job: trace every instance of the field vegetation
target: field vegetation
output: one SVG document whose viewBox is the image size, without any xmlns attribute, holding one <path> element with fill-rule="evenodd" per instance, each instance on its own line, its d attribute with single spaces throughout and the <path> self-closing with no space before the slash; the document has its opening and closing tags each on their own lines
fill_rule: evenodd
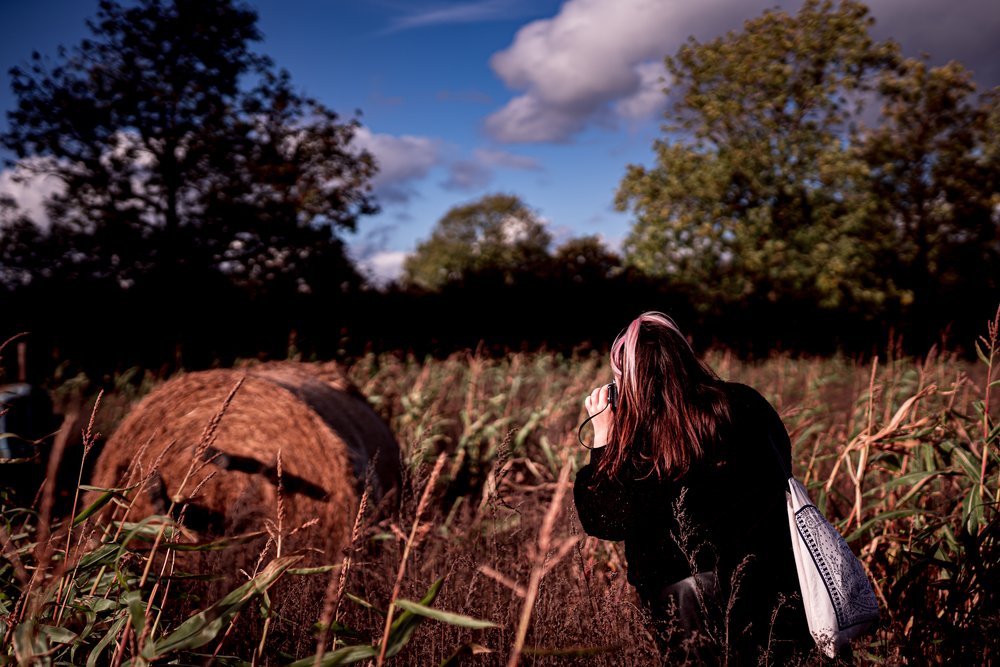
<svg viewBox="0 0 1000 667">
<path fill-rule="evenodd" d="M 406 479 L 397 511 L 362 500 L 347 552 L 327 555 L 325 567 L 297 567 L 301 554 L 282 551 L 282 539 L 311 526 L 289 526 L 279 505 L 257 533 L 200 542 L 178 520 L 129 516 L 129 499 L 142 480 L 123 480 L 122 487 L 94 493 L 86 506 L 78 492 L 61 505 L 55 484 L 44 485 L 34 505 L 5 498 L 0 526 L 0 631 L 4 635 L 2 662 L 13 664 L 346 664 L 357 662 L 412 664 L 656 664 L 659 658 L 625 574 L 622 546 L 583 535 L 569 493 L 574 472 L 588 460 L 577 439 L 583 395 L 608 376 L 604 354 L 517 353 L 495 358 L 467 351 L 441 360 L 373 353 L 353 360 L 348 373 L 394 430 L 402 447 Z M 834 520 L 871 574 L 883 614 L 877 630 L 854 646 L 854 662 L 863 664 L 990 663 L 1000 654 L 998 511 L 1000 463 L 995 386 L 998 334 L 995 320 L 976 346 L 975 362 L 938 348 L 917 359 L 888 352 L 870 360 L 776 356 L 752 363 L 720 350 L 706 356 L 721 377 L 758 387 L 779 410 L 793 440 L 796 472 L 827 517 Z M 101 441 L 98 429 L 111 429 L 128 403 L 154 383 L 146 374 L 120 376 L 117 390 L 97 400 L 80 446 L 78 482 Z M 241 585 L 223 590 L 205 578 L 242 562 Z M 48 480 L 57 480 L 60 460 L 73 461 L 73 439 L 48 462 Z"/>
<path fill-rule="evenodd" d="M 610 379 L 600 328 L 652 307 L 669 311 L 695 339 L 721 377 L 758 388 L 778 408 L 793 440 L 795 473 L 867 567 L 881 605 L 881 623 L 845 660 L 866 664 L 992 664 L 1000 657 L 1000 433 L 997 397 L 1000 313 L 987 325 L 1000 292 L 1000 90 L 979 90 L 972 72 L 954 61 L 937 68 L 872 35 L 873 18 L 860 1 L 805 0 L 797 14 L 771 10 L 721 37 L 687 42 L 664 61 L 672 83 L 664 133 L 653 145 L 654 165 L 627 167 L 615 203 L 636 218 L 618 255 L 594 235 L 570 239 L 558 248 L 530 203 L 495 193 L 450 209 L 411 257 L 400 282 L 375 290 L 351 262 L 342 236 L 376 211 L 376 158 L 357 144 L 362 126 L 305 94 L 257 46 L 257 12 L 236 1 L 101 0 L 86 40 L 9 72 L 16 102 L 0 144 L 17 157 L 16 178 L 52 177 L 65 187 L 45 199 L 44 221 L 0 196 L 0 305 L 7 333 L 33 331 L 25 368 L 43 380 L 65 421 L 56 434 L 38 441 L 39 456 L 1 460 L 0 552 L 0 664 L 133 666 L 157 664 L 307 665 L 370 664 L 682 664 L 685 655 L 659 656 L 629 584 L 622 546 L 583 535 L 569 491 L 589 452 L 576 440 L 586 393 Z M 377 502 L 365 494 L 344 522 L 352 537 L 345 552 L 323 552 L 328 536 L 285 511 L 280 456 L 275 459 L 277 502 L 253 532 L 223 537 L 196 534 L 184 520 L 226 402 L 194 445 L 187 480 L 165 516 L 139 517 L 135 501 L 151 476 L 133 473 L 111 489 L 87 485 L 95 457 L 135 401 L 176 372 L 303 356 L 338 361 L 399 438 L 404 481 L 396 497 Z M 932 345 L 946 312 L 953 343 Z M 583 316 L 601 303 L 605 321 Z"/>
</svg>

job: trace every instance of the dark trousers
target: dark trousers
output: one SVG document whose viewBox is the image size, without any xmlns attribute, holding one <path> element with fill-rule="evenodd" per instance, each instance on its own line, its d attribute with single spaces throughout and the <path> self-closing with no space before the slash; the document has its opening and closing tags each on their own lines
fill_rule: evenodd
<svg viewBox="0 0 1000 667">
<path fill-rule="evenodd" d="M 655 599 L 644 600 L 652 616 L 654 633 L 666 664 L 731 665 L 782 665 L 814 648 L 799 598 L 779 597 L 773 590 L 761 590 L 746 580 L 734 600 L 722 586 L 715 571 L 697 574 L 664 587 Z"/>
</svg>

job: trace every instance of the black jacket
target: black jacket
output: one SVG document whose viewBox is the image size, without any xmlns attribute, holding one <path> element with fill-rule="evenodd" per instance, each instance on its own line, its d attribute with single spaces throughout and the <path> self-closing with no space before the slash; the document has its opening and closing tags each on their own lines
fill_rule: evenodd
<svg viewBox="0 0 1000 667">
<path fill-rule="evenodd" d="M 727 382 L 724 386 L 730 405 L 731 422 L 722 429 L 721 443 L 678 480 L 660 479 L 634 462 L 627 462 L 614 480 L 596 473 L 604 448 L 592 450 L 590 463 L 580 470 L 575 481 L 575 501 L 580 520 L 587 534 L 606 540 L 624 541 L 629 581 L 655 617 L 665 615 L 662 589 L 697 572 L 717 572 L 724 600 L 735 599 L 730 622 L 737 627 L 731 638 L 744 633 L 748 642 L 761 645 L 768 641 L 772 615 L 781 594 L 789 598 L 799 593 L 787 516 L 785 496 L 791 451 L 789 437 L 777 413 L 758 392 L 744 385 Z M 805 624 L 800 604 L 794 617 L 788 619 L 799 636 Z M 737 584 L 731 585 L 733 574 L 742 563 Z"/>
</svg>

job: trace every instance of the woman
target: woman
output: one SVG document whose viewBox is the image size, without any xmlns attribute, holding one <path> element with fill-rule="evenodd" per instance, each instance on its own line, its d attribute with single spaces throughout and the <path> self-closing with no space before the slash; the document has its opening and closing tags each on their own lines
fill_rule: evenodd
<svg viewBox="0 0 1000 667">
<path fill-rule="evenodd" d="M 612 345 L 611 363 L 617 394 L 614 407 L 608 410 L 610 385 L 596 388 L 584 402 L 596 430 L 590 462 L 577 473 L 574 502 L 586 533 L 605 540 L 624 540 L 629 580 L 653 618 L 662 649 L 674 659 L 686 657 L 703 663 L 756 664 L 761 657 L 774 665 L 812 644 L 801 606 L 785 505 L 786 480 L 778 456 L 790 470 L 790 441 L 778 414 L 760 394 L 745 385 L 723 382 L 701 362 L 671 319 L 661 313 L 647 312 L 633 321 Z"/>
</svg>

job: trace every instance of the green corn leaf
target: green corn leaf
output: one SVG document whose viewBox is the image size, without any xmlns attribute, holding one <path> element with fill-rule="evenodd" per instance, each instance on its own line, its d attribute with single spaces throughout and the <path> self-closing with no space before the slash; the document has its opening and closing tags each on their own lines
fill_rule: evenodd
<svg viewBox="0 0 1000 667">
<path fill-rule="evenodd" d="M 54 644 L 68 644 L 77 638 L 77 634 L 63 627 L 47 625 L 39 625 L 38 628 L 40 633 L 44 635 L 48 642 Z"/>
<path fill-rule="evenodd" d="M 393 623 L 389 635 L 385 655 L 391 657 L 400 651 L 409 641 L 417 627 L 425 618 L 405 609 Z M 421 601 L 423 606 L 430 606 L 436 598 L 444 581 L 443 577 L 433 583 Z"/>
<path fill-rule="evenodd" d="M 529 417 L 528 421 L 519 430 L 515 439 L 515 446 L 518 451 L 522 451 L 527 438 L 537 427 L 541 422 L 545 415 L 545 411 L 533 411 Z"/>
<path fill-rule="evenodd" d="M 390 657 L 396 655 L 410 640 L 418 625 L 423 622 L 424 618 L 405 610 L 394 622 L 390 631 L 385 656 Z"/>
<path fill-rule="evenodd" d="M 310 575 L 327 573 L 340 568 L 342 564 L 331 564 L 331 565 L 303 568 L 292 568 L 287 571 L 287 574 L 292 575 Z"/>
<path fill-rule="evenodd" d="M 71 607 L 82 614 L 86 620 L 86 624 L 79 634 L 79 640 L 73 650 L 74 652 L 87 641 L 98 622 L 98 615 L 107 612 L 115 612 L 121 607 L 116 600 L 106 599 L 99 597 L 93 597 L 84 595 L 79 598 L 76 604 Z M 112 620 L 113 614 L 101 620 L 105 622 Z"/>
<path fill-rule="evenodd" d="M 864 522 L 856 529 L 845 537 L 845 541 L 850 543 L 860 538 L 874 526 L 895 519 L 908 516 L 920 515 L 924 514 L 926 510 L 919 508 L 903 508 L 880 513 Z"/>
<path fill-rule="evenodd" d="M 82 491 L 106 492 L 107 491 L 119 495 L 123 495 L 130 491 L 135 489 L 138 485 L 122 487 L 104 487 L 81 484 L 77 487 Z"/>
<path fill-rule="evenodd" d="M 988 432 L 986 439 L 987 443 L 993 443 L 999 439 L 1000 439 L 1000 423 L 991 428 Z"/>
<path fill-rule="evenodd" d="M 365 599 L 350 593 L 345 593 L 346 597 L 353 602 L 363 607 L 374 611 L 383 616 L 385 616 L 386 612 L 376 607 Z"/>
<path fill-rule="evenodd" d="M 81 594 L 76 582 L 68 576 L 65 576 L 62 581 L 66 584 L 61 595 L 61 599 L 65 601 L 68 606 L 73 607 Z"/>
<path fill-rule="evenodd" d="M 76 605 L 75 608 L 83 615 L 86 620 L 85 628 L 79 634 L 81 641 L 86 640 L 92 632 L 97 620 L 97 614 L 95 610 L 88 606 L 82 606 Z"/>
<path fill-rule="evenodd" d="M 496 624 L 489 621 L 478 619 L 457 613 L 447 612 L 404 599 L 401 599 L 396 601 L 396 606 L 412 613 L 456 626 L 468 628 L 477 629 L 492 627 L 496 627 Z"/>
<path fill-rule="evenodd" d="M 983 349 L 979 341 L 978 340 L 974 342 L 977 354 L 980 360 L 984 362 L 987 366 L 991 366 L 991 360 Z"/>
<path fill-rule="evenodd" d="M 271 562 L 255 577 L 231 592 L 221 600 L 183 622 L 175 631 L 155 644 L 154 656 L 162 656 L 175 651 L 196 649 L 212 641 L 243 606 L 248 602 L 262 594 L 282 576 L 291 566 L 302 558 L 301 553 L 278 558 Z"/>
<path fill-rule="evenodd" d="M 952 457 L 958 462 L 960 469 L 964 471 L 969 478 L 978 482 L 980 474 L 980 469 L 970 458 L 970 454 L 960 447 L 956 446 L 951 449 Z"/>
<path fill-rule="evenodd" d="M 370 643 L 370 638 L 367 634 L 354 629 L 339 622 L 334 621 L 329 624 L 325 624 L 321 622 L 317 622 L 313 624 L 312 629 L 313 635 L 318 637 L 324 630 L 339 637 L 346 637 L 357 640 L 362 640 Z"/>
<path fill-rule="evenodd" d="M 918 470 L 888 480 L 880 486 L 873 488 L 877 490 L 889 491 L 901 486 L 908 486 L 915 485 L 924 479 L 944 474 L 941 470 Z"/>
<path fill-rule="evenodd" d="M 557 454 L 553 450 L 552 446 L 546 435 L 541 435 L 539 443 L 550 470 L 554 471 L 559 469 L 560 465 Z"/>
<path fill-rule="evenodd" d="M 335 667 L 341 665 L 346 665 L 377 657 L 379 653 L 375 647 L 368 645 L 356 645 L 343 647 L 334 651 L 328 652 L 322 655 L 318 664 L 322 667 Z M 287 667 L 312 667 L 317 664 L 314 655 L 310 657 L 298 660 L 288 665 Z"/>
<path fill-rule="evenodd" d="M 98 664 L 108 664 L 111 660 L 101 660 L 101 655 L 118 636 L 125 626 L 128 620 L 128 616 L 123 614 L 113 623 L 108 631 L 105 635 L 94 647 L 90 653 L 87 660 L 86 667 L 97 667 Z"/>
<path fill-rule="evenodd" d="M 22 558 L 31 554 L 36 550 L 37 546 L 37 542 L 28 542 L 30 543 L 25 543 L 12 551 Z"/>
<path fill-rule="evenodd" d="M 944 537 L 944 544 L 947 545 L 949 553 L 957 553 L 960 549 L 960 545 L 952 529 L 949 525 L 945 524 L 940 527 L 940 535 Z M 940 551 L 940 546 L 937 550 Z"/>
<path fill-rule="evenodd" d="M 964 523 L 968 532 L 973 535 L 977 534 L 980 526 L 984 524 L 984 504 L 979 497 L 981 485 L 977 482 L 972 485 L 963 501 L 962 507 Z"/>
<path fill-rule="evenodd" d="M 134 538 L 140 538 L 146 541 L 153 541 L 162 530 L 164 541 L 168 541 L 172 536 L 177 523 L 168 517 L 160 515 L 150 515 L 138 522 L 125 522 L 122 524 L 124 529 L 128 531 L 125 537 L 122 541 L 122 545 L 128 545 Z"/>
<path fill-rule="evenodd" d="M 79 525 L 102 508 L 116 496 L 114 491 L 109 490 L 104 492 L 100 497 L 80 512 L 74 517 L 72 525 L 75 527 Z"/>
<path fill-rule="evenodd" d="M 15 652 L 20 657 L 20 664 L 37 664 L 30 658 L 45 655 L 49 648 L 44 636 L 38 632 L 38 627 L 35 619 L 28 619 L 17 626 L 14 631 L 13 641 Z"/>
<path fill-rule="evenodd" d="M 141 637 L 143 633 L 145 625 L 146 606 L 142 599 L 140 591 L 135 590 L 126 592 L 124 597 L 136 637 Z"/>
<path fill-rule="evenodd" d="M 259 614 L 262 619 L 270 618 L 272 607 L 270 597 L 266 591 L 262 593 L 259 605 Z"/>
<path fill-rule="evenodd" d="M 441 577 L 434 582 L 428 589 L 423 598 L 421 599 L 420 604 L 427 606 L 429 606 L 433 603 L 440 591 L 446 577 Z"/>
<path fill-rule="evenodd" d="M 904 505 L 909 499 L 922 490 L 926 490 L 927 486 L 920 486 L 921 482 L 926 479 L 946 475 L 946 471 L 934 470 L 929 471 L 919 471 L 905 475 L 884 485 L 885 490 L 889 490 L 897 486 L 908 485 L 912 482 L 910 489 L 897 501 L 897 505 Z"/>
<path fill-rule="evenodd" d="M 89 606 L 94 612 L 99 613 L 110 611 L 116 609 L 118 606 L 116 601 L 102 598 L 91 598 L 92 602 Z"/>
<path fill-rule="evenodd" d="M 934 469 L 938 467 L 936 460 L 936 453 L 932 447 L 921 445 L 918 453 L 922 460 L 923 466 L 926 469 Z M 944 445 L 948 443 L 942 443 L 942 449 L 944 449 Z"/>
</svg>

